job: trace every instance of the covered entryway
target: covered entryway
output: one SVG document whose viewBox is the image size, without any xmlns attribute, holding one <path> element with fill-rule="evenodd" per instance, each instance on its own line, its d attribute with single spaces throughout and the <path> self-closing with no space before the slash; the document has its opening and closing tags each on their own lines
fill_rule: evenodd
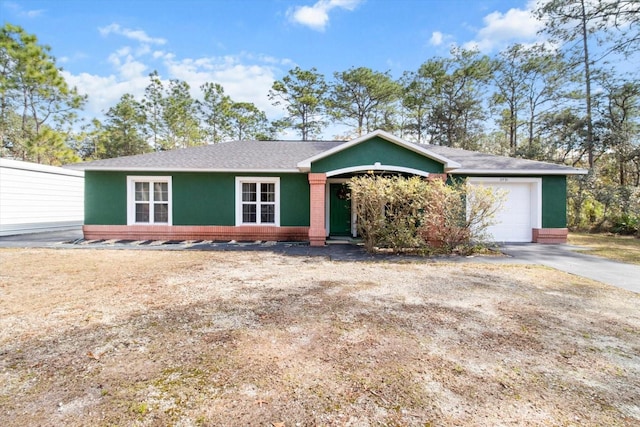
<svg viewBox="0 0 640 427">
<path fill-rule="evenodd" d="M 310 216 L 309 239 L 312 246 L 324 245 L 327 236 L 357 236 L 357 224 L 348 195 L 348 187 L 343 186 L 352 176 L 360 174 L 398 174 L 428 177 L 432 174 L 442 175 L 453 169 L 460 168 L 460 164 L 418 145 L 410 143 L 380 130 L 340 144 L 298 162 L 296 166 L 298 171 L 309 173 L 310 195 Z"/>
<path fill-rule="evenodd" d="M 494 242 L 532 242 L 532 229 L 541 227 L 541 178 L 470 178 L 468 182 L 472 185 L 480 185 L 504 192 L 505 196 L 503 207 L 497 214 L 495 220 L 496 224 L 488 228 L 488 232 Z"/>
<path fill-rule="evenodd" d="M 423 171 L 390 165 L 383 166 L 378 163 L 373 165 L 366 165 L 327 172 L 327 179 L 325 197 L 325 213 L 326 223 L 325 227 L 327 236 L 336 237 L 352 237 L 354 238 L 358 236 L 356 215 L 352 208 L 352 203 L 349 182 L 350 178 L 359 174 L 375 175 L 404 175 L 408 176 L 415 175 L 424 177 L 426 179 L 445 179 L 447 175 L 435 173 L 431 173 Z"/>
</svg>

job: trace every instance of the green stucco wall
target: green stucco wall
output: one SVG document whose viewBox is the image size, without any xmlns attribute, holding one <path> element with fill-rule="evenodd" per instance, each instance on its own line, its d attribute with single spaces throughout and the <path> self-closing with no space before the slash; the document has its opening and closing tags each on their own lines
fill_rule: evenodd
<svg viewBox="0 0 640 427">
<path fill-rule="evenodd" d="M 544 176 L 542 179 L 542 228 L 565 228 L 567 225 L 567 219 L 566 176 Z"/>
<path fill-rule="evenodd" d="M 281 193 L 280 197 L 281 201 L 281 206 L 280 213 L 282 226 L 310 226 L 310 188 L 307 174 L 286 174 L 281 176 L 280 185 Z"/>
<path fill-rule="evenodd" d="M 365 165 L 372 165 L 378 162 L 384 165 L 390 165 L 411 168 L 434 173 L 443 173 L 444 168 L 443 164 L 395 144 L 378 137 L 376 137 L 353 146 L 312 163 L 311 168 L 312 172 L 325 172 L 354 166 Z"/>
<path fill-rule="evenodd" d="M 127 209 L 126 174 L 118 173 L 90 171 L 85 171 L 85 185 L 84 189 L 85 195 L 85 225 L 126 225 L 127 221 Z"/>
<path fill-rule="evenodd" d="M 174 173 L 172 177 L 173 215 L 173 225 L 235 225 L 235 175 L 227 174 L 185 173 Z"/>
<path fill-rule="evenodd" d="M 279 176 L 271 174 L 190 173 L 144 172 L 139 173 L 85 171 L 85 225 L 127 225 L 127 198 L 126 177 L 131 175 L 160 176 L 172 176 L 172 205 L 173 225 L 235 225 L 235 176 Z M 308 179 L 306 174 L 281 174 L 280 179 L 280 226 L 309 226 L 310 208 Z"/>
</svg>

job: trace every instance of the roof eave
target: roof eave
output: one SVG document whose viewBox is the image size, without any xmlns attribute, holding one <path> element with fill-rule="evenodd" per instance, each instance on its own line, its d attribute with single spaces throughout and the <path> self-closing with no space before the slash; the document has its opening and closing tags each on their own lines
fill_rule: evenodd
<svg viewBox="0 0 640 427">
<path fill-rule="evenodd" d="M 4 158 L 0 158 L 0 167 L 9 169 L 13 169 L 31 171 L 42 172 L 52 174 L 81 177 L 85 175 L 82 171 L 66 167 L 66 164 L 61 167 L 35 163 L 19 160 Z"/>
<path fill-rule="evenodd" d="M 165 167 L 132 167 L 94 166 L 92 167 L 88 167 L 82 170 L 89 171 L 130 172 L 149 172 L 153 171 L 170 172 L 193 172 L 226 173 L 300 173 L 301 171 L 296 168 L 287 168 L 277 169 L 271 168 L 265 169 L 255 168 L 257 169 L 247 168 L 177 168 L 173 167 L 169 168 Z"/>
<path fill-rule="evenodd" d="M 588 170 L 582 169 L 555 170 L 545 169 L 467 169 L 457 169 L 449 173 L 459 175 L 472 175 L 482 174 L 489 175 L 583 175 L 588 173 Z"/>
</svg>

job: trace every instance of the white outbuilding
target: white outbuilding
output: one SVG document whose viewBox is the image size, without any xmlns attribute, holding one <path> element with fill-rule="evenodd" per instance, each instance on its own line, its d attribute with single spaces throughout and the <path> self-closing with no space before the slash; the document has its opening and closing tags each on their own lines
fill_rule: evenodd
<svg viewBox="0 0 640 427">
<path fill-rule="evenodd" d="M 82 226 L 84 219 L 84 172 L 57 167 L 15 160 L 0 158 L 0 236 L 78 228 Z"/>
</svg>

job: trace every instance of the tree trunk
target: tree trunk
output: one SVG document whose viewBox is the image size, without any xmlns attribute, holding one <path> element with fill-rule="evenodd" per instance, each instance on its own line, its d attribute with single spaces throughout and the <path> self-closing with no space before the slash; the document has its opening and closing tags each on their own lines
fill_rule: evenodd
<svg viewBox="0 0 640 427">
<path fill-rule="evenodd" d="M 586 116 L 587 126 L 586 145 L 588 156 L 588 160 L 589 168 L 592 169 L 594 165 L 594 149 L 591 99 L 591 83 L 588 45 L 587 16 L 586 18 L 585 0 L 580 0 L 582 13 L 581 20 L 584 55 L 586 99 Z"/>
<path fill-rule="evenodd" d="M 512 155 L 515 155 L 517 148 L 517 144 L 516 119 L 516 114 L 513 108 L 512 108 L 510 112 L 510 124 L 509 128 L 510 136 L 510 150 Z"/>
</svg>

